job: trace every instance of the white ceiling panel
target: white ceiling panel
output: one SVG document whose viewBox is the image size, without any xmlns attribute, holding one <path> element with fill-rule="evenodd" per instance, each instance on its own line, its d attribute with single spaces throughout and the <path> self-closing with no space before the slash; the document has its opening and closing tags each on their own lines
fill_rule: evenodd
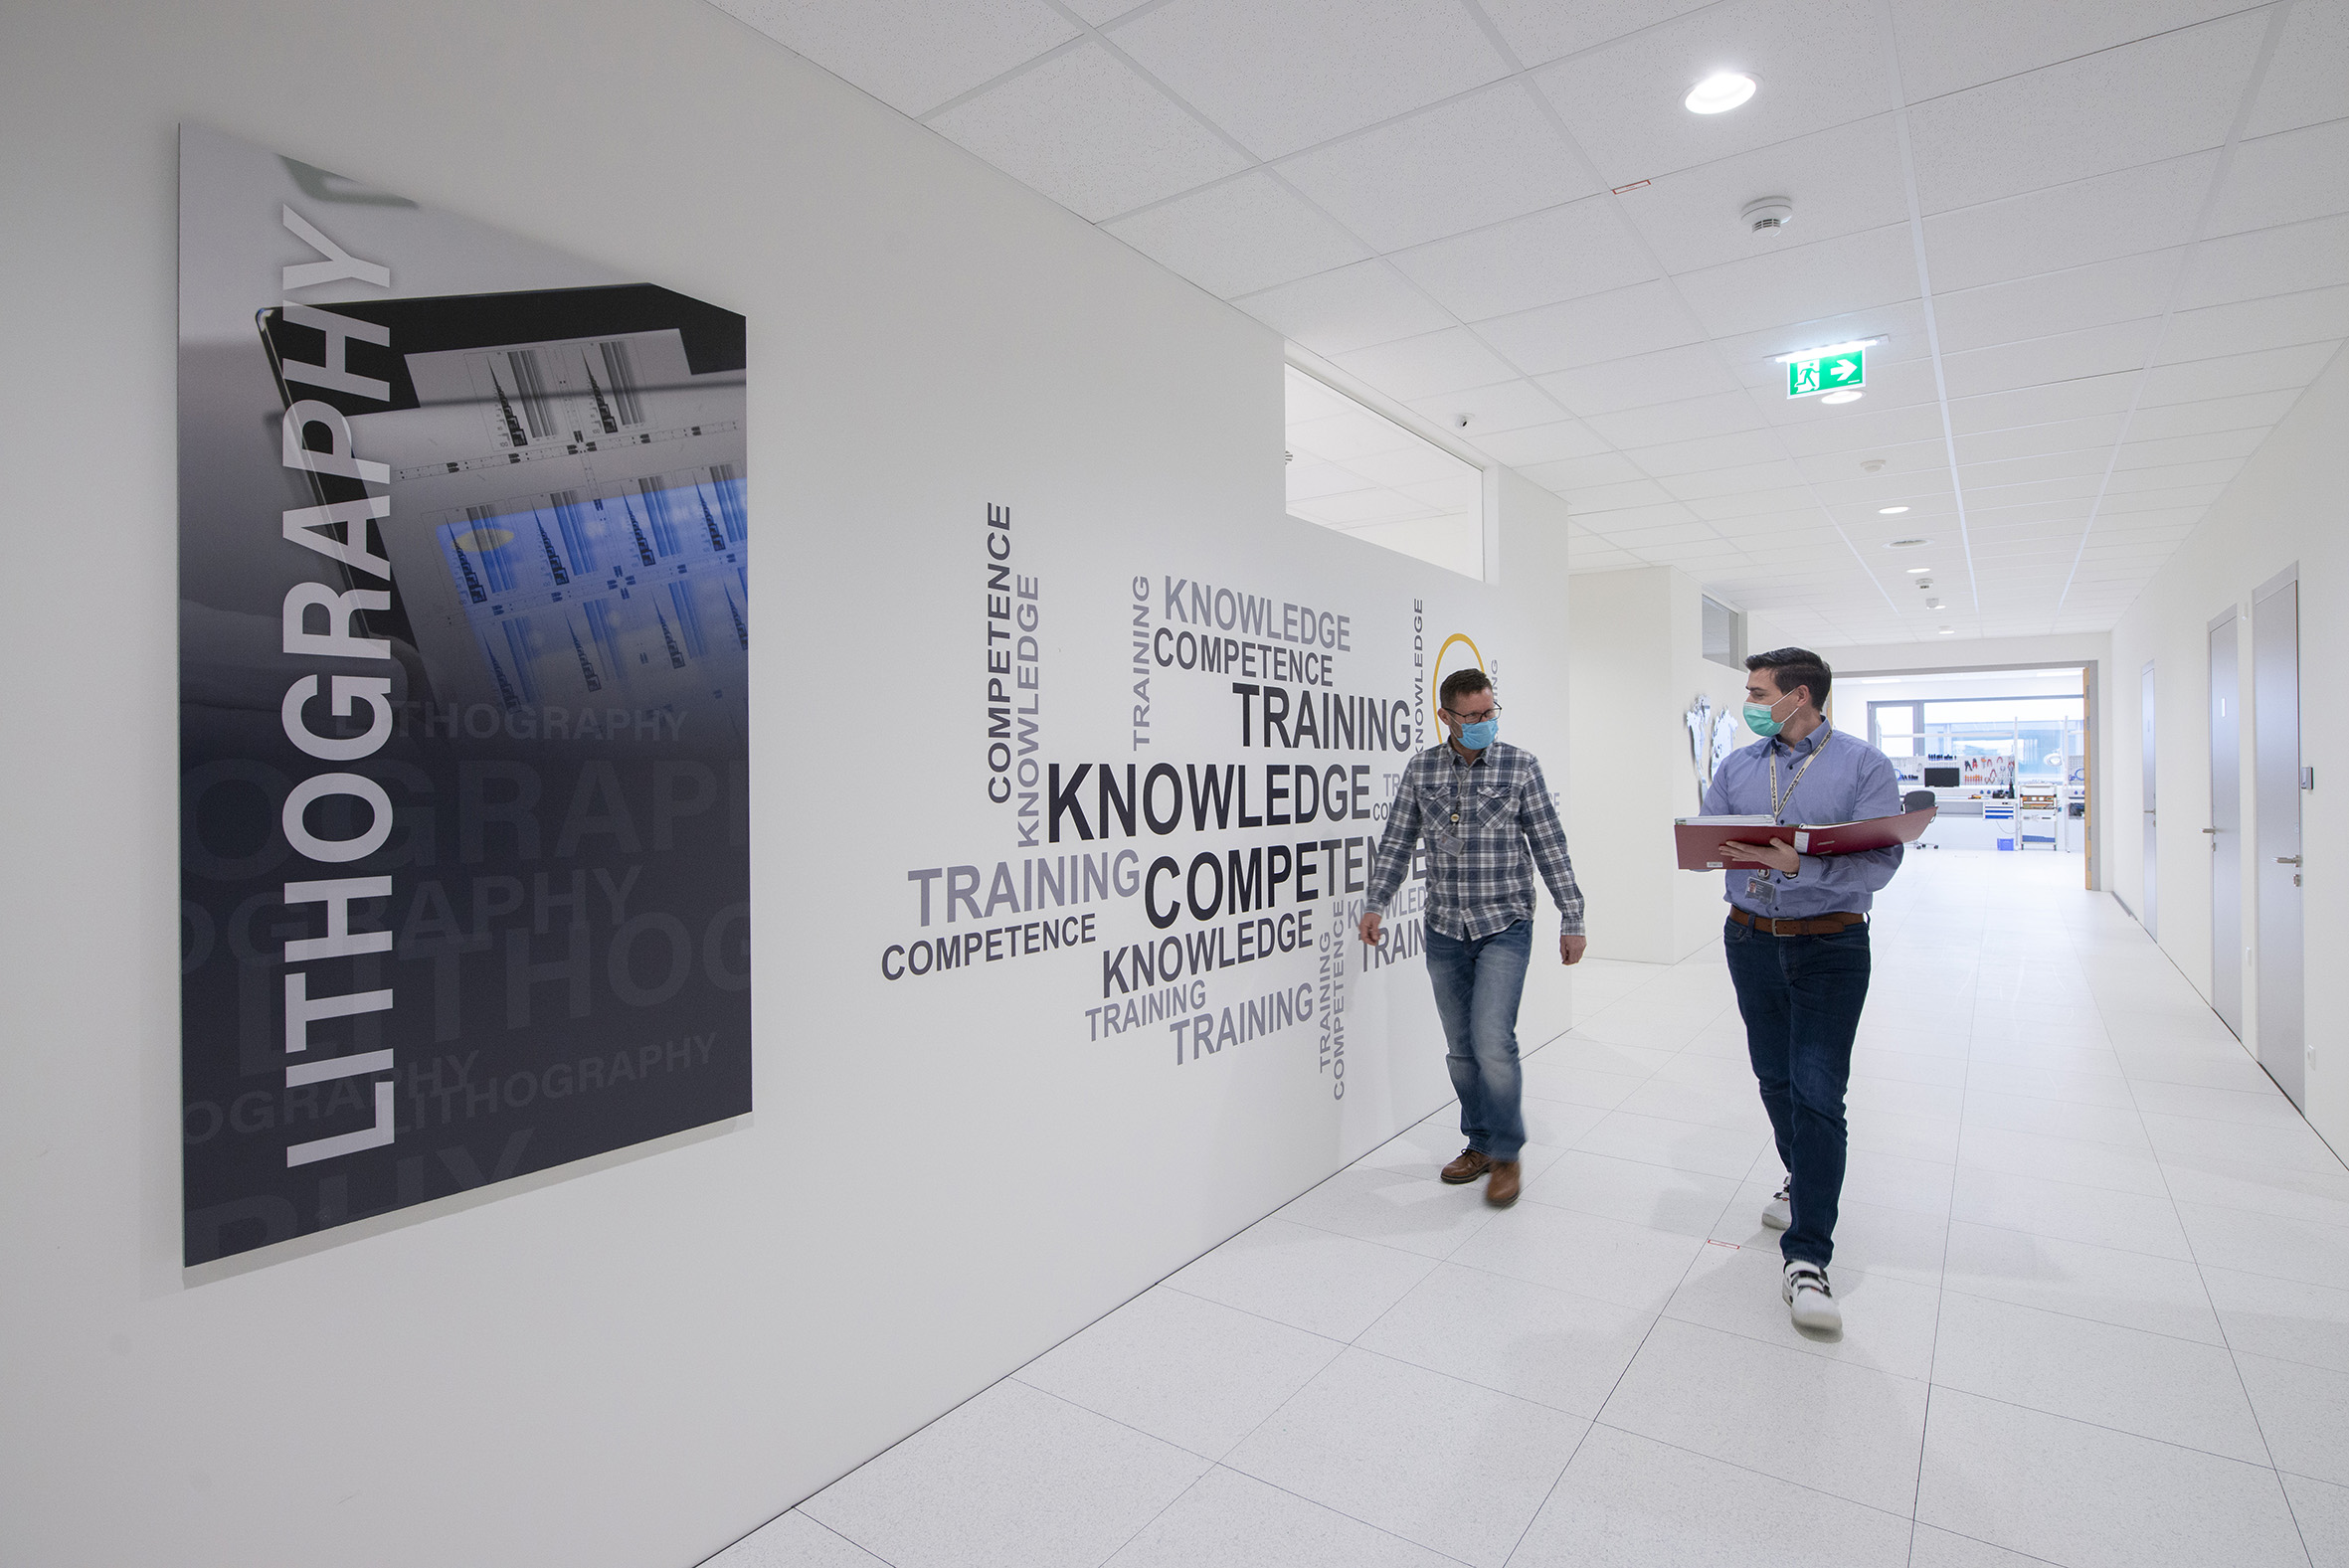
<svg viewBox="0 0 2349 1568">
<path fill-rule="evenodd" d="M 1593 47 L 1709 5 L 1713 0 L 1578 0 L 1569 6 L 1553 0 L 1483 0 L 1483 7 L 1523 66 L 1536 66 Z"/>
<path fill-rule="evenodd" d="M 1509 82 L 1284 160 L 1278 168 L 1297 188 L 1382 253 L 1414 246 L 1589 196 L 1596 189 L 1525 83 Z"/>
<path fill-rule="evenodd" d="M 2141 513 L 2165 512 L 2184 507 L 2206 507 L 2216 501 L 2227 487 L 2222 481 L 2194 487 L 2140 490 L 2123 490 L 2118 488 L 2106 493 L 2098 508 L 2099 520 Z"/>
<path fill-rule="evenodd" d="M 2289 19 L 2244 134 L 2256 137 L 2349 116 L 2349 4 L 2343 0 L 2300 0 Z"/>
<path fill-rule="evenodd" d="M 2297 388 L 2287 390 L 2139 408 L 2127 431 L 2132 439 L 2150 439 L 2256 429 L 2263 432 L 2282 418 L 2300 394 Z"/>
<path fill-rule="evenodd" d="M 1450 317 L 1402 279 L 1382 261 L 1370 261 L 1321 273 L 1235 300 L 1241 308 L 1314 352 L 1332 356 L 1371 345 L 1438 330 L 1452 324 Z"/>
<path fill-rule="evenodd" d="M 1893 0 L 1904 89 L 1913 103 L 2205 21 L 2244 8 L 2244 0 Z"/>
<path fill-rule="evenodd" d="M 2288 294 L 2349 283 L 2349 214 L 2209 240 L 2199 246 L 2177 304 L 2184 309 L 2249 300 L 2265 295 Z"/>
<path fill-rule="evenodd" d="M 1647 476 L 1627 457 L 1612 451 L 1594 455 L 1547 462 L 1526 469 L 1528 475 L 1545 487 L 1562 494 L 1609 485 L 1636 483 Z"/>
<path fill-rule="evenodd" d="M 1717 393 L 1704 398 L 1589 416 L 1588 424 L 1620 449 L 1651 446 L 1673 439 L 1689 439 L 1728 435 L 1760 428 L 1763 424 L 1748 393 Z"/>
<path fill-rule="evenodd" d="M 1561 490 L 1577 512 L 1594 515 L 1620 509 L 1664 505 L 1677 499 L 1658 483 L 1648 478 L 1622 482 L 1576 486 Z M 1584 520 L 1596 527 L 1604 528 L 1609 525 L 1587 514 Z"/>
<path fill-rule="evenodd" d="M 2090 448 L 2108 452 L 2122 436 L 2127 417 L 2118 413 L 2078 420 L 2069 420 L 1960 436 L 1956 441 L 1960 459 L 1967 462 L 1994 461 Z"/>
<path fill-rule="evenodd" d="M 1666 282 L 1659 280 L 1580 299 L 1567 301 L 1480 323 L 1478 330 L 1492 345 L 1525 372 L 1536 375 L 1587 366 L 1640 354 L 1702 342 L 1706 334 Z"/>
<path fill-rule="evenodd" d="M 1716 393 L 1738 390 L 1738 383 L 1721 365 L 1714 348 L 1706 344 L 1691 345 L 1536 377 L 1541 386 L 1573 412 L 1586 417 Z"/>
<path fill-rule="evenodd" d="M 2212 217 L 2211 234 L 2221 235 L 2349 212 L 2349 118 L 2239 144 L 2228 181 Z"/>
<path fill-rule="evenodd" d="M 1511 69 L 1464 7 L 1452 0 L 1383 0 L 1367 5 L 1352 0 L 1174 0 L 1118 26 L 1111 36 L 1138 64 L 1263 159 L 1275 159 L 1496 81 Z"/>
<path fill-rule="evenodd" d="M 2146 375 L 2142 404 L 2149 408 L 2253 393 L 2303 389 L 2330 359 L 2337 344 L 2317 343 L 2176 364 L 2158 365 Z"/>
<path fill-rule="evenodd" d="M 2189 243 L 2219 157 L 2205 153 L 1928 217 L 1925 222 L 1927 252 L 1935 295 Z"/>
<path fill-rule="evenodd" d="M 1089 41 L 937 115 L 929 123 L 940 133 L 1089 220 L 1104 220 L 1244 168 L 1244 160 L 1204 127 L 1129 72 L 1100 47 Z"/>
<path fill-rule="evenodd" d="M 2139 369 L 2147 362 L 2161 325 L 2159 318 L 2146 318 L 2062 335 L 1942 356 L 1947 396 L 1957 399 L 2048 384 L 2070 382 Z"/>
<path fill-rule="evenodd" d="M 1789 488 L 1805 484 L 1805 477 L 1791 459 L 1778 459 L 1734 467 L 1666 477 L 1658 481 L 1675 500 L 1690 501 L 1755 490 Z"/>
<path fill-rule="evenodd" d="M 2269 432 L 2263 428 L 2238 430 L 2151 439 L 2131 439 L 2118 446 L 2115 469 L 2129 469 L 2175 463 L 2248 458 L 2262 444 Z"/>
<path fill-rule="evenodd" d="M 1394 423 L 1355 413 L 1302 421 L 1287 426 L 1287 448 L 1299 460 L 1313 458 L 1353 469 L 1358 459 L 1377 453 L 1407 448 L 1423 439 Z"/>
<path fill-rule="evenodd" d="M 1659 176 L 1893 109 L 1888 41 L 1880 7 L 1861 0 L 1728 0 L 1548 67 L 1535 77 L 1611 186 Z M 1745 72 L 1762 84 L 1754 98 L 1735 112 L 1707 116 L 1691 115 L 1681 101 L 1696 83 L 1723 69 Z"/>
<path fill-rule="evenodd" d="M 1368 258 L 1370 250 L 1261 170 L 1200 189 L 1103 226 L 1131 246 L 1222 298 L 1252 292 Z"/>
<path fill-rule="evenodd" d="M 2170 464 L 2114 471 L 2107 489 L 2107 500 L 2118 495 L 2142 495 L 2153 491 L 2173 496 L 2190 494 L 2202 486 L 2223 486 L 2242 470 L 2241 458 L 2188 463 Z"/>
<path fill-rule="evenodd" d="M 2110 461 L 2111 447 L 2087 449 L 1995 460 L 1962 460 L 1958 472 L 1968 494 L 1994 494 L 2008 491 L 2011 487 L 2041 481 L 2084 477 L 2101 479 Z"/>
<path fill-rule="evenodd" d="M 1147 0 L 1061 0 L 1067 7 L 1088 22 L 1096 26 L 1103 26 L 1134 10 Z"/>
<path fill-rule="evenodd" d="M 1692 513 L 1711 521 L 1803 513 L 1814 519 L 1822 515 L 1818 500 L 1808 484 L 1790 484 L 1773 488 L 1701 497 L 1689 503 Z"/>
<path fill-rule="evenodd" d="M 1529 380 L 1518 378 L 1410 400 L 1408 406 L 1425 418 L 1481 445 L 1482 437 L 1560 421 L 1565 412 Z M 1465 427 L 1458 422 L 1464 415 L 1469 420 Z"/>
<path fill-rule="evenodd" d="M 1650 476 L 1661 478 L 1756 464 L 1784 462 L 1785 448 L 1772 433 L 1760 429 L 1737 433 L 1635 448 L 1624 453 Z"/>
<path fill-rule="evenodd" d="M 1602 195 L 1395 254 L 1393 261 L 1461 320 L 1472 322 L 1646 281 L 1656 276 L 1653 261 L 1610 198 Z"/>
<path fill-rule="evenodd" d="M 2349 284 L 2179 312 L 2173 316 L 2161 344 L 2160 361 L 2164 365 L 2349 337 Z"/>
<path fill-rule="evenodd" d="M 1465 327 L 1451 328 L 1334 356 L 1342 369 L 1401 401 L 1472 387 L 1485 386 L 1514 375 L 1511 369 Z"/>
<path fill-rule="evenodd" d="M 2043 273 L 1974 289 L 1936 293 L 1935 318 L 1944 354 L 2055 335 L 2164 313 L 2186 255 L 2182 249 L 2147 253 L 2052 273 Z"/>
<path fill-rule="evenodd" d="M 1688 303 L 1711 334 L 1717 336 L 1757 331 L 1781 323 L 1796 323 L 1915 298 L 1920 292 L 1909 228 L 1903 223 L 1811 244 L 1787 247 L 1686 274 L 1676 278 Z"/>
<path fill-rule="evenodd" d="M 723 10 L 901 111 L 916 117 L 1079 35 L 1079 30 L 1043 0 L 716 0 Z"/>
<path fill-rule="evenodd" d="M 1879 454 L 1873 448 L 1941 439 L 1943 429 L 1938 403 L 1920 402 L 1906 406 L 1868 405 L 1865 410 L 1848 410 L 1846 419 L 1809 421 L 1778 426 L 1788 449 L 1798 457 L 1827 453 L 1849 453 L 1856 459 Z"/>
<path fill-rule="evenodd" d="M 2166 34 L 1919 104 L 1909 112 L 1922 210 L 1937 213 L 2181 156 L 2223 143 L 2257 59 L 2266 19 L 2255 11 Z"/>
<path fill-rule="evenodd" d="M 1594 455 L 1609 451 L 1607 443 L 1580 422 L 1570 420 L 1506 432 L 1467 436 L 1475 446 L 1496 460 L 1522 470 L 1550 461 Z"/>
<path fill-rule="evenodd" d="M 1952 431 L 1960 436 L 1977 432 L 2127 411 L 2135 399 L 2137 379 L 2134 375 L 2114 375 L 1951 401 L 1949 413 Z"/>
<path fill-rule="evenodd" d="M 1684 272 L 1740 260 L 1770 246 L 1808 244 L 1906 221 L 1905 192 L 1893 116 L 1881 115 L 1677 172 L 1625 197 L 1623 210 L 1649 240 L 1669 272 Z M 1755 235 L 1739 214 L 1748 203 L 1765 196 L 1784 196 L 1794 204 L 1794 218 L 1776 238 Z"/>
<path fill-rule="evenodd" d="M 1642 528 L 1672 526 L 1697 521 L 1697 514 L 1681 503 L 1668 501 L 1657 505 L 1593 512 L 1582 519 L 1595 529 L 1602 528 L 1612 530 L 1628 538 Z M 1578 513 L 1584 509 L 1576 507 Z"/>
</svg>

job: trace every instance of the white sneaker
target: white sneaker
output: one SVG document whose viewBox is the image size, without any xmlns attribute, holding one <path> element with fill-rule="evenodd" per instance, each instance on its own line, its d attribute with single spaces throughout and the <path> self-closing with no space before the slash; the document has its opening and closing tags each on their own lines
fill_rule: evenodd
<svg viewBox="0 0 2349 1568">
<path fill-rule="evenodd" d="M 1765 1205 L 1761 1217 L 1761 1224 L 1768 1229 L 1783 1231 L 1789 1228 L 1791 1223 L 1790 1196 L 1790 1178 L 1788 1178 Z"/>
<path fill-rule="evenodd" d="M 1789 1260 L 1783 1267 L 1782 1296 L 1789 1306 L 1792 1322 L 1800 1329 L 1822 1333 L 1839 1333 L 1843 1327 L 1840 1307 L 1833 1298 L 1825 1270 L 1820 1266 L 1800 1260 Z"/>
</svg>

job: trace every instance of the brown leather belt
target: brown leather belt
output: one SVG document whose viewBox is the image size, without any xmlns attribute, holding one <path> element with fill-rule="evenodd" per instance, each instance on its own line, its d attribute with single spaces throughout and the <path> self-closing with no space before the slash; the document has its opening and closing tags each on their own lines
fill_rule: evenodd
<svg viewBox="0 0 2349 1568">
<path fill-rule="evenodd" d="M 1732 906 L 1728 917 L 1731 921 L 1771 936 L 1784 937 L 1835 934 L 1866 922 L 1866 915 L 1855 912 L 1835 912 L 1817 917 L 1801 919 L 1777 919 L 1755 916 L 1740 908 Z"/>
</svg>

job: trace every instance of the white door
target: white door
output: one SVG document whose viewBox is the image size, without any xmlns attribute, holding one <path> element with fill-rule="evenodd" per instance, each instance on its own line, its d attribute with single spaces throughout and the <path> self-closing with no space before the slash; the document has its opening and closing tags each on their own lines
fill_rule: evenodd
<svg viewBox="0 0 2349 1568">
<path fill-rule="evenodd" d="M 2210 769 L 2212 822 L 2204 831 L 2211 843 L 2212 955 L 2212 1006 L 2227 1026 L 2241 1038 L 2244 959 L 2241 871 L 2241 720 L 2238 669 L 2239 617 L 2232 609 L 2209 630 Z"/>
<path fill-rule="evenodd" d="M 2142 670 L 2142 826 L 2143 841 L 2140 921 L 2149 936 L 2157 936 L 2158 840 L 2156 810 L 2156 694 L 2154 662 L 2148 661 Z"/>
<path fill-rule="evenodd" d="M 2288 581 L 2256 598 L 2253 616 L 2255 711 L 2256 869 L 2259 930 L 2256 967 L 2259 1011 L 2258 1052 L 2260 1064 L 2296 1105 L 2304 1105 L 2304 1054 L 2297 584 Z"/>
</svg>

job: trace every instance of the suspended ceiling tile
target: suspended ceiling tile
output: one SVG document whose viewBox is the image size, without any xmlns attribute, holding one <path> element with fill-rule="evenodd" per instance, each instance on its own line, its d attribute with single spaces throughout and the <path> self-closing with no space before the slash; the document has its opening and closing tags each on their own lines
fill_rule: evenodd
<svg viewBox="0 0 2349 1568">
<path fill-rule="evenodd" d="M 1481 450 L 1498 461 L 1523 470 L 1546 462 L 1598 454 L 1607 450 L 1607 443 L 1579 421 L 1566 420 L 1506 432 L 1462 433 Z"/>
<path fill-rule="evenodd" d="M 1243 295 L 1368 258 L 1369 250 L 1260 169 L 1201 189 L 1104 226 L 1113 235 L 1219 297 Z"/>
<path fill-rule="evenodd" d="M 1524 83 L 1509 82 L 1284 160 L 1278 170 L 1300 190 L 1379 251 L 1403 249 L 1593 195 L 1595 187 Z"/>
<path fill-rule="evenodd" d="M 1712 346 L 1700 343 L 1536 377 L 1540 385 L 1576 413 L 1585 417 L 1739 389 Z"/>
<path fill-rule="evenodd" d="M 1376 483 L 1416 494 L 1416 488 L 1435 482 L 1477 484 L 1481 475 L 1462 460 L 1432 445 L 1423 443 L 1407 448 L 1355 458 L 1349 465 Z"/>
<path fill-rule="evenodd" d="M 1804 477 L 1791 459 L 1779 459 L 1705 472 L 1670 476 L 1659 481 L 1674 498 L 1686 501 L 1758 490 L 1786 488 L 1804 484 Z"/>
<path fill-rule="evenodd" d="M 2132 372 L 2051 385 L 2034 387 L 1950 401 L 1950 418 L 1953 431 L 1961 436 L 1974 433 L 2126 411 L 2135 399 L 2140 374 Z"/>
<path fill-rule="evenodd" d="M 2200 487 L 2223 486 L 2233 479 L 2243 466 L 2243 459 L 2235 458 L 2164 464 L 2114 471 L 2106 495 L 2106 505 L 2119 495 L 2152 493 L 2180 494 Z"/>
<path fill-rule="evenodd" d="M 2054 6 L 2039 0 L 1895 0 L 1894 11 L 1903 87 L 1911 102 L 1918 102 L 2191 25 L 2243 8 L 2243 0 L 2072 0 Z"/>
<path fill-rule="evenodd" d="M 1450 328 L 1333 356 L 1336 363 L 1367 384 L 1400 401 L 1490 384 L 1513 376 L 1513 370 L 1465 327 Z"/>
<path fill-rule="evenodd" d="M 1658 478 L 1766 463 L 1782 463 L 1786 457 L 1782 444 L 1769 433 L 1757 430 L 1639 447 L 1625 453 L 1651 476 Z"/>
<path fill-rule="evenodd" d="M 1286 491 L 1293 508 L 1298 503 L 1372 487 L 1365 477 L 1343 465 L 1294 452 L 1286 470 Z"/>
<path fill-rule="evenodd" d="M 1078 36 L 1078 29 L 1042 0 L 717 0 L 723 8 L 747 24 L 906 114 L 918 116 Z"/>
<path fill-rule="evenodd" d="M 1918 298 L 1919 286 L 1908 225 L 1902 223 L 1807 245 L 1787 247 L 1683 275 L 1677 279 L 1687 301 L 1710 332 L 1717 336 L 1761 330 L 1780 323 L 1800 322 Z"/>
<path fill-rule="evenodd" d="M 1242 169 L 1246 160 L 1090 41 L 934 117 L 929 123 L 942 134 L 1083 217 L 1097 222 Z"/>
<path fill-rule="evenodd" d="M 1516 378 L 1496 383 L 1436 394 L 1409 402 L 1412 410 L 1469 441 L 1481 441 L 1482 437 L 1557 422 L 1564 418 L 1564 411 L 1528 379 Z M 1465 426 L 1458 423 L 1463 415 L 1469 420 Z"/>
<path fill-rule="evenodd" d="M 2189 243 L 2218 160 L 2217 153 L 2207 152 L 1930 216 L 1925 221 L 1926 246 L 1935 295 Z"/>
<path fill-rule="evenodd" d="M 2291 14 L 2244 134 L 2256 137 L 2349 116 L 2349 5 L 2340 0 L 2304 0 Z"/>
<path fill-rule="evenodd" d="M 1942 351 L 1948 354 L 2058 335 L 2165 313 L 2186 253 L 2181 248 L 2148 253 L 1975 288 L 1935 294 L 1935 314 Z"/>
<path fill-rule="evenodd" d="M 1480 323 L 1478 329 L 1485 339 L 1523 371 L 1535 375 L 1594 365 L 1627 357 L 1701 342 L 1706 334 L 1666 283 L 1658 280 L 1583 299 L 1566 301 Z"/>
<path fill-rule="evenodd" d="M 1993 461 L 1965 462 L 1959 470 L 1968 493 L 1990 493 L 2007 487 L 2040 481 L 2078 478 L 2100 479 L 2109 465 L 2112 448 L 2106 447 Z"/>
<path fill-rule="evenodd" d="M 2069 420 L 1968 435 L 1958 438 L 1957 447 L 1961 461 L 1978 462 L 2028 457 L 2086 448 L 2107 450 L 2122 437 L 2126 415 L 2114 413 L 2078 420 Z"/>
<path fill-rule="evenodd" d="M 2294 346 L 2157 366 L 2147 374 L 2143 404 L 2149 407 L 2288 389 L 2296 394 L 2314 379 L 2337 347 L 2330 343 L 2310 343 Z"/>
<path fill-rule="evenodd" d="M 1937 213 L 2213 148 L 2225 140 L 2258 56 L 2266 19 L 2254 12 L 2151 38 L 1918 104 L 1910 112 L 1919 197 L 1926 213 Z"/>
<path fill-rule="evenodd" d="M 1622 198 L 1623 211 L 1655 248 L 1668 272 L 1686 272 L 1746 259 L 1774 247 L 1809 245 L 1907 221 L 1906 202 L 1893 117 L 1881 115 L 1674 173 Z M 1794 217 L 1782 231 L 1757 235 L 1739 214 L 1748 203 L 1767 196 L 1784 196 L 1793 203 Z"/>
<path fill-rule="evenodd" d="M 1713 0 L 1580 0 L 1570 5 L 1557 4 L 1557 0 L 1484 0 L 1484 9 L 1522 65 L 1535 66 L 1585 50 L 1711 4 Z"/>
<path fill-rule="evenodd" d="M 2198 247 L 2178 301 L 2181 310 L 2231 303 L 2267 295 L 2284 295 L 2349 283 L 2349 214 L 2208 240 Z"/>
<path fill-rule="evenodd" d="M 1611 186 L 1659 176 L 1893 109 L 1891 60 L 1881 9 L 1862 0 L 1727 0 L 1543 69 L 1535 78 Z M 1735 111 L 1714 115 L 1691 114 L 1682 100 L 1696 83 L 1722 69 L 1749 73 L 1762 85 L 1752 99 Z"/>
<path fill-rule="evenodd" d="M 2198 486 L 2170 485 L 2135 491 L 2113 491 L 2104 496 L 2098 508 L 2099 520 L 2144 512 L 2158 512 L 2194 507 L 2206 507 L 2216 502 L 2227 487 L 2223 481 Z"/>
<path fill-rule="evenodd" d="M 2177 312 L 2172 318 L 2161 345 L 2160 362 L 2165 365 L 2349 337 L 2349 284 Z"/>
<path fill-rule="evenodd" d="M 2084 500 L 2094 497 L 2102 487 L 2100 473 L 2006 484 L 1979 483 L 1961 467 L 1960 476 L 1969 508 L 1977 501 L 1989 506 L 2022 505 L 2061 500 Z"/>
<path fill-rule="evenodd" d="M 1677 498 L 1653 480 L 1643 478 L 1627 482 L 1584 486 L 1578 485 L 1566 493 L 1578 512 L 1593 514 L 1620 509 L 1668 504 Z M 1606 527 L 1586 516 L 1594 527 Z"/>
<path fill-rule="evenodd" d="M 1365 411 L 1357 414 L 1306 421 L 1287 427 L 1286 446 L 1298 459 L 1313 458 L 1354 469 L 1359 459 L 1378 452 L 1399 450 L 1420 442 L 1419 436 Z"/>
<path fill-rule="evenodd" d="M 1234 300 L 1240 307 L 1312 351 L 1329 356 L 1438 330 L 1452 324 L 1446 313 L 1423 297 L 1381 261 L 1369 261 L 1308 277 Z"/>
<path fill-rule="evenodd" d="M 1825 420 L 1783 424 L 1778 427 L 1789 450 L 1799 457 L 1845 452 L 1856 457 L 1879 455 L 1876 449 L 1924 441 L 1940 442 L 1944 431 L 1938 403 L 1920 400 L 1907 406 L 1865 405 L 1842 420 Z"/>
<path fill-rule="evenodd" d="M 1764 424 L 1749 394 L 1732 392 L 1590 416 L 1590 427 L 1618 446 L 1626 449 L 1734 434 L 1760 429 Z"/>
<path fill-rule="evenodd" d="M 1476 321 L 1624 287 L 1653 278 L 1657 269 L 1609 197 L 1594 197 L 1397 253 L 1393 261 L 1461 320 Z"/>
<path fill-rule="evenodd" d="M 2044 338 L 1943 356 L 1944 380 L 1949 397 L 1956 399 L 2136 371 L 2148 361 L 2161 325 L 2160 318 L 2144 318 Z"/>
<path fill-rule="evenodd" d="M 1816 516 L 1821 515 L 1818 499 L 1807 484 L 1791 483 L 1768 488 L 1760 488 L 1700 497 L 1689 503 L 1694 513 L 1712 522 L 1747 516 L 1761 516 L 1805 510 Z"/>
<path fill-rule="evenodd" d="M 2211 234 L 2220 235 L 2295 222 L 2349 211 L 2349 118 L 2240 143 L 2224 192 L 2213 215 Z"/>
<path fill-rule="evenodd" d="M 1542 463 L 1525 469 L 1528 475 L 1545 487 L 1568 494 L 1601 486 L 1637 482 L 1647 477 L 1630 459 L 1617 452 L 1604 453 Z"/>
<path fill-rule="evenodd" d="M 1139 65 L 1263 159 L 1275 159 L 1496 81 L 1511 69 L 1464 8 L 1450 0 L 1385 0 L 1369 7 L 1350 0 L 1174 0 L 1118 26 L 1112 37 Z"/>
<path fill-rule="evenodd" d="M 2116 470 L 2158 466 L 2171 463 L 2245 459 L 2252 455 L 2269 435 L 2266 429 L 2246 429 L 2200 435 L 2127 441 L 2119 447 L 2115 464 Z"/>
<path fill-rule="evenodd" d="M 1648 528 L 1682 525 L 1698 521 L 1697 513 L 1680 503 L 1668 501 L 1651 505 L 1598 509 L 1573 501 L 1575 514 L 1598 533 L 1631 535 Z"/>
<path fill-rule="evenodd" d="M 1063 0 L 1067 5 L 1086 21 L 1098 27 L 1106 25 L 1136 9 L 1146 0 Z"/>
<path fill-rule="evenodd" d="M 2128 435 L 2133 439 L 2156 439 L 2211 433 L 2249 430 L 2263 433 L 2283 417 L 2300 393 L 2296 389 L 2139 408 L 2129 424 Z"/>
</svg>

